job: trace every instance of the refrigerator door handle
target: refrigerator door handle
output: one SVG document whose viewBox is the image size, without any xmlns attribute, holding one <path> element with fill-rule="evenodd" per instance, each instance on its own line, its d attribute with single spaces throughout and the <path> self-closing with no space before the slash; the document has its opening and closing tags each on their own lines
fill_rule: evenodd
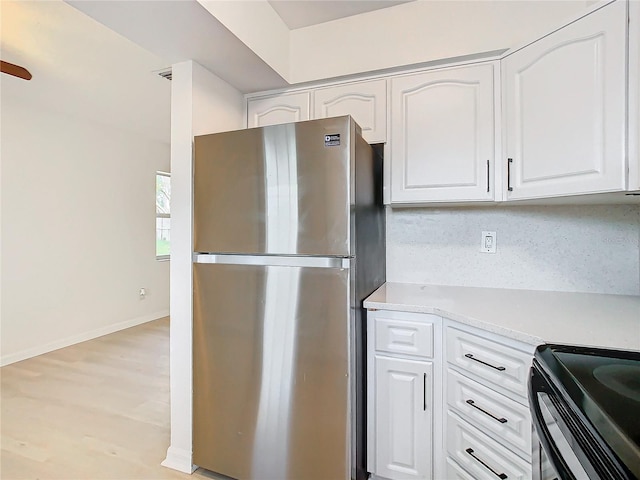
<svg viewBox="0 0 640 480">
<path fill-rule="evenodd" d="M 274 266 L 304 267 L 333 268 L 346 269 L 350 268 L 350 257 L 327 257 L 299 256 L 251 255 L 219 254 L 211 254 L 193 253 L 193 263 L 228 264 L 239 265 Z"/>
</svg>

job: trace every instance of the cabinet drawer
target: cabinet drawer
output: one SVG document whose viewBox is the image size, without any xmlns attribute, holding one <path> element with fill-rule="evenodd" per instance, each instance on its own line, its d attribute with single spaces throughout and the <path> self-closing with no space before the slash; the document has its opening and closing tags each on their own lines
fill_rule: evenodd
<svg viewBox="0 0 640 480">
<path fill-rule="evenodd" d="M 527 393 L 527 380 L 532 359 L 531 355 L 501 344 L 448 326 L 446 339 L 447 351 L 446 356 L 449 363 L 467 372 L 469 377 L 480 382 L 487 381 L 516 394 L 526 403 Z"/>
<path fill-rule="evenodd" d="M 433 357 L 433 324 L 429 323 L 417 322 L 378 317 L 375 323 L 375 347 L 376 351 L 427 357 Z"/>
<path fill-rule="evenodd" d="M 447 453 L 476 480 L 494 480 L 498 477 L 513 480 L 529 480 L 532 476 L 531 464 L 525 461 L 496 442 L 472 427 L 452 413 L 447 412 Z"/>
<path fill-rule="evenodd" d="M 474 478 L 458 465 L 448 456 L 446 463 L 447 480 L 474 480 Z"/>
<path fill-rule="evenodd" d="M 527 459 L 531 457 L 531 420 L 529 408 L 510 399 L 450 369 L 447 374 L 447 402 L 450 408 L 454 410 L 473 425 L 509 448 L 519 450 L 520 455 Z"/>
</svg>

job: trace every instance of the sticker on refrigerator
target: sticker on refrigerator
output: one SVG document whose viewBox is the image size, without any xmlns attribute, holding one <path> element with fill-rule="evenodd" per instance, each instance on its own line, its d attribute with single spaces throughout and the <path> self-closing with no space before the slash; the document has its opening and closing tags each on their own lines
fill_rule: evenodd
<svg viewBox="0 0 640 480">
<path fill-rule="evenodd" d="M 328 134 L 326 135 L 325 136 L 325 147 L 330 146 L 339 146 L 340 144 L 340 134 Z"/>
</svg>

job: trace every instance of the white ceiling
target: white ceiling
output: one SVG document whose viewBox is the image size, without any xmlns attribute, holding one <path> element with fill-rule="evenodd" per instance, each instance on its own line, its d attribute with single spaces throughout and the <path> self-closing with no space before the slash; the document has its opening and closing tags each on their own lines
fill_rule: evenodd
<svg viewBox="0 0 640 480">
<path fill-rule="evenodd" d="M 0 0 L 1 56 L 3 60 L 23 66 L 33 74 L 33 79 L 28 82 L 6 75 L 0 76 L 3 101 L 19 101 L 134 132 L 161 141 L 169 141 L 170 83 L 152 72 L 166 69 L 173 63 L 193 59 L 242 91 L 248 92 L 286 86 L 287 82 L 194 0 L 119 1 L 107 0 L 30 1 L 18 0 Z M 320 23 L 402 3 L 397 1 L 282 1 L 272 0 L 272 4 L 291 28 Z"/>
<path fill-rule="evenodd" d="M 241 91 L 250 92 L 286 87 L 288 82 L 195 0 L 149 0 L 145 1 L 83 0 L 64 0 L 69 4 L 126 38 L 165 60 L 169 65 L 186 60 L 192 59 Z M 270 3 L 291 26 L 320 23 L 408 2 L 383 0 L 311 0 L 289 1 L 272 0 Z"/>
<path fill-rule="evenodd" d="M 70 5 L 143 48 L 165 60 L 167 66 L 191 59 L 203 66 L 242 92 L 265 90 L 287 86 L 287 82 L 195 0 L 149 0 L 145 1 L 85 0 L 65 0 Z"/>
<path fill-rule="evenodd" d="M 0 75 L 2 102 L 18 101 L 79 118 L 92 120 L 164 142 L 169 142 L 170 122 L 170 82 L 152 72 L 169 66 L 166 60 L 153 54 L 109 29 L 62 1 L 19 1 L 0 0 L 0 34 L 2 60 L 23 66 L 33 74 L 32 80 L 26 81 L 4 74 Z"/>
<path fill-rule="evenodd" d="M 364 13 L 394 6 L 399 4 L 406 3 L 413 0 L 320 0 L 269 0 L 269 3 L 291 30 L 305 27 Z"/>
</svg>

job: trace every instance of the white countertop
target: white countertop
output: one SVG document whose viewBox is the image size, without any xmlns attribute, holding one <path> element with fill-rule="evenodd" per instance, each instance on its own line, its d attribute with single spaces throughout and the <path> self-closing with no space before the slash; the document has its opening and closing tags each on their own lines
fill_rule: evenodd
<svg viewBox="0 0 640 480">
<path fill-rule="evenodd" d="M 506 289 L 427 285 L 396 283 L 386 283 L 364 301 L 365 308 L 434 314 L 534 345 L 549 343 L 596 346 L 640 351 L 640 296 L 558 292 Z"/>
</svg>

